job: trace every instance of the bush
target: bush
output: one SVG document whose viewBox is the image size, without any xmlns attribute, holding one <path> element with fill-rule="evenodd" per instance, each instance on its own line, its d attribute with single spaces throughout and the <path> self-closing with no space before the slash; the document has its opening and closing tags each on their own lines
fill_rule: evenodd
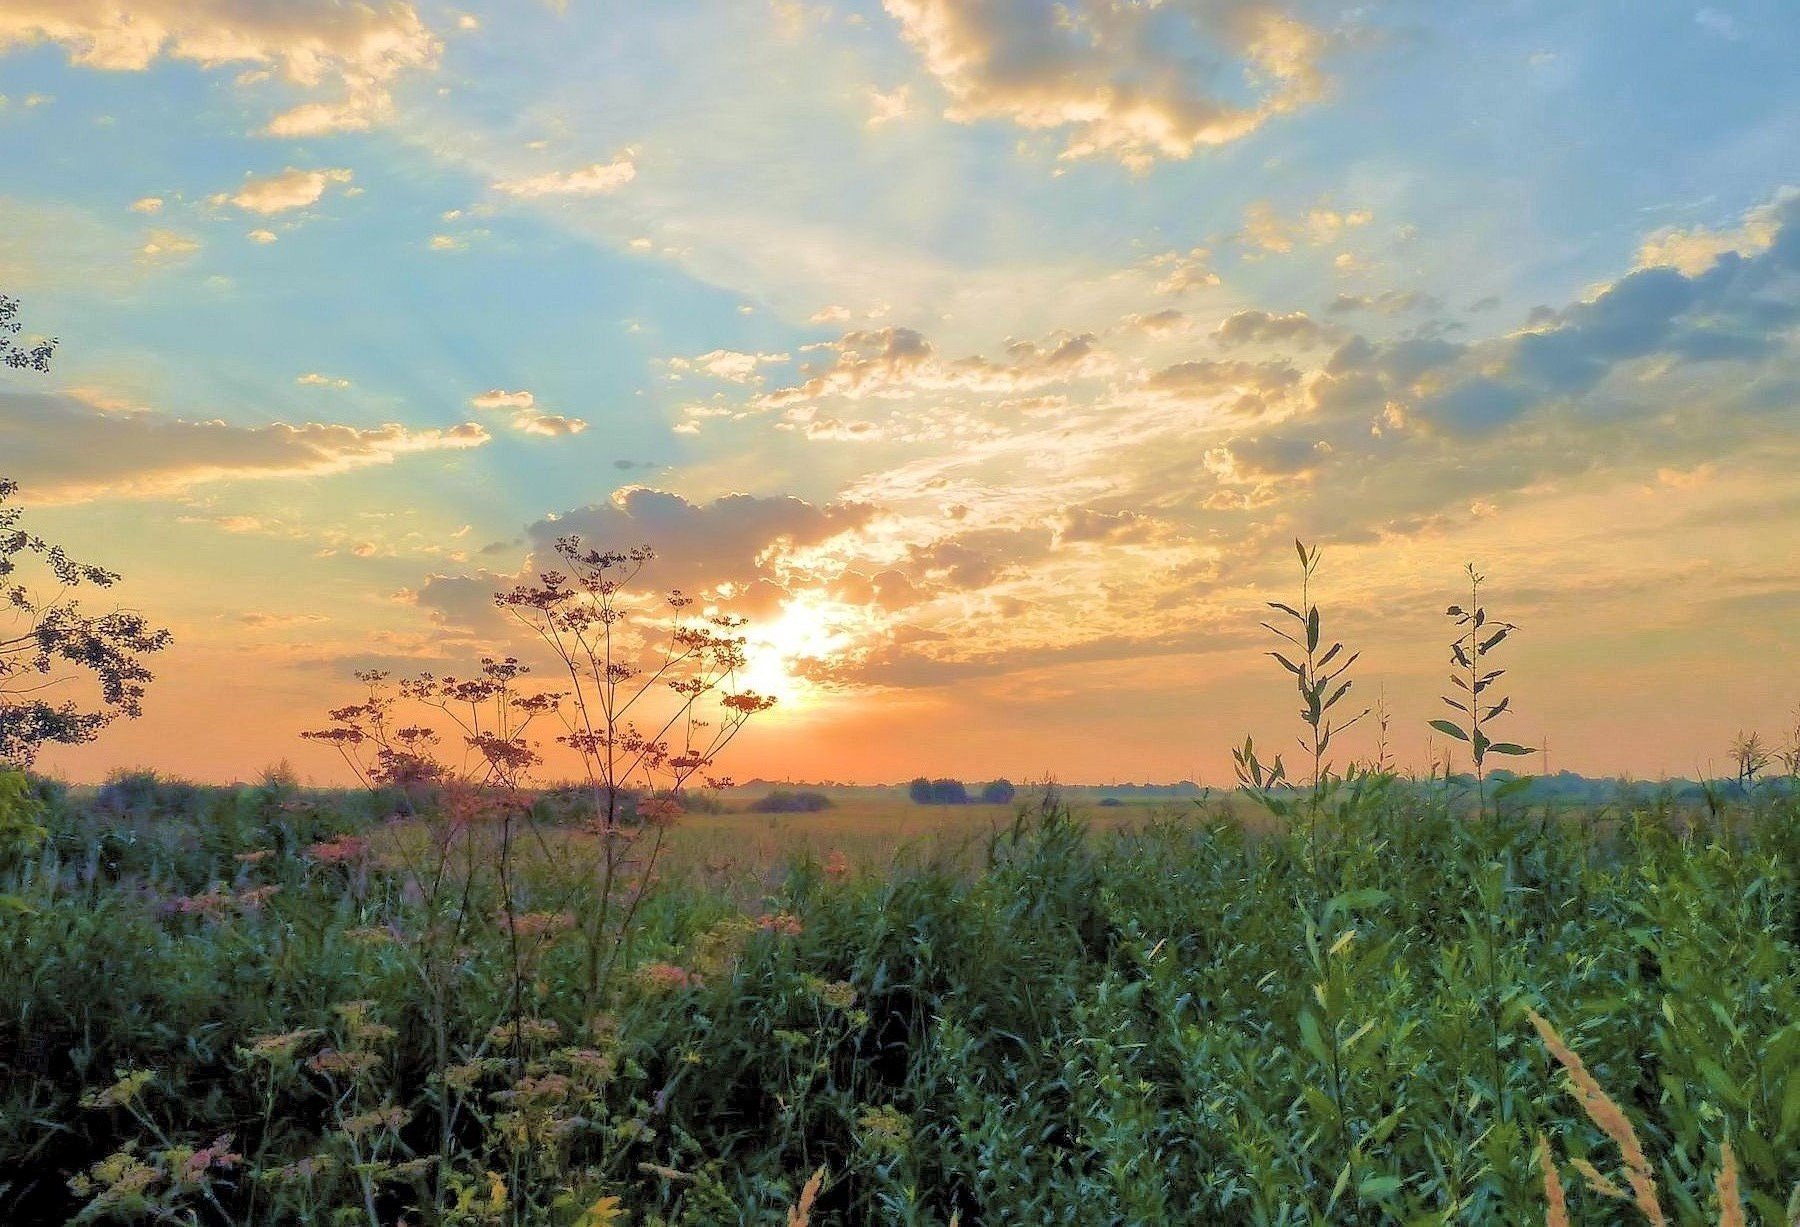
<svg viewBox="0 0 1800 1227">
<path fill-rule="evenodd" d="M 826 795 L 817 791 L 776 789 L 765 796 L 752 801 L 747 807 L 749 811 L 759 813 L 808 813 L 821 811 L 831 807 L 832 803 Z"/>
</svg>

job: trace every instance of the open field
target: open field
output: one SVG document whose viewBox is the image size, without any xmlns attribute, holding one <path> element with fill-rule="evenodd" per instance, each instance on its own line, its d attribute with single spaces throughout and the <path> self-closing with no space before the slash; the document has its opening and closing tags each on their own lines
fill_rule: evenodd
<svg viewBox="0 0 1800 1227">
<path fill-rule="evenodd" d="M 1784 1222 L 1800 1178 L 1800 804 L 1778 785 L 1712 813 L 1651 803 L 1558 813 L 1507 806 L 1482 821 L 1417 785 L 1368 775 L 1331 788 L 1305 823 L 1245 825 L 1187 803 L 1094 808 L 1092 824 L 1039 797 L 1014 809 L 922 806 L 865 794 L 818 815 L 700 814 L 622 834 L 631 851 L 603 890 L 599 835 L 455 805 L 384 825 L 353 794 L 306 795 L 278 779 L 231 790 L 139 783 L 129 795 L 38 793 L 42 843 L 9 856 L 0 887 L 11 901 L 0 961 L 0 1217 L 9 1222 L 784 1223 L 810 1174 L 823 1170 L 812 1223 L 1479 1223 L 1535 1221 L 1545 1213 L 1542 1151 L 1566 1175 L 1573 1223 L 1621 1222 L 1621 1203 L 1580 1183 L 1582 1169 L 1630 1196 L 1638 1178 L 1679 1222 L 1716 1222 L 1740 1198 L 1762 1222 Z M 1531 1011 L 1557 1028 L 1610 1100 L 1571 1096 Z M 659 835 L 670 853 L 652 884 L 631 877 Z M 1606 1130 L 1623 1120 L 1646 1158 L 1636 1168 Z"/>
</svg>

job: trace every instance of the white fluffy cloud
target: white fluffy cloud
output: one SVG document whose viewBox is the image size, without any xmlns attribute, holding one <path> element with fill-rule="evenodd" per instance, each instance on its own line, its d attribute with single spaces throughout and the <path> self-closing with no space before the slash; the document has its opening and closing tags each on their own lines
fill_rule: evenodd
<svg viewBox="0 0 1800 1227">
<path fill-rule="evenodd" d="M 582 419 L 541 412 L 534 393 L 523 389 L 512 391 L 495 388 L 472 397 L 469 403 L 472 408 L 482 411 L 509 413 L 512 427 L 522 433 L 546 437 L 565 437 L 577 434 L 586 429 L 588 423 Z"/>
<path fill-rule="evenodd" d="M 550 196 L 605 195 L 616 191 L 635 178 L 636 166 L 627 156 L 608 163 L 594 163 L 589 166 L 566 172 L 549 172 L 541 175 L 497 181 L 493 186 L 498 190 L 517 197 L 528 198 Z"/>
<path fill-rule="evenodd" d="M 1027 129 L 1068 131 L 1063 157 L 1109 156 L 1140 168 L 1159 158 L 1186 159 L 1199 147 L 1226 144 L 1252 133 L 1270 118 L 1320 99 L 1326 83 L 1318 64 L 1326 45 L 1324 35 L 1265 0 L 1227 0 L 1206 4 L 1122 4 L 1099 0 L 1077 0 L 1053 6 L 1034 0 L 884 0 L 886 8 L 952 100 L 947 117 L 961 122 L 1000 117 Z"/>
<path fill-rule="evenodd" d="M 217 205 L 231 204 L 242 210 L 266 216 L 311 205 L 319 201 L 330 184 L 348 184 L 353 178 L 352 170 L 341 168 L 303 170 L 290 167 L 279 173 L 265 176 L 249 176 L 236 192 L 215 194 L 208 202 Z"/>
<path fill-rule="evenodd" d="M 230 64 L 255 66 L 240 79 L 252 83 L 273 73 L 306 90 L 335 87 L 337 97 L 304 102 L 274 116 L 264 131 L 273 136 L 297 137 L 368 128 L 392 111 L 392 86 L 406 71 L 435 68 L 441 45 L 410 4 L 397 0 L 379 4 L 340 3 L 335 0 L 291 0 L 278 4 L 260 0 L 11 0 L 0 8 L 0 51 L 46 41 L 63 46 L 74 64 L 111 71 L 143 71 L 164 56 L 212 68 Z"/>
</svg>

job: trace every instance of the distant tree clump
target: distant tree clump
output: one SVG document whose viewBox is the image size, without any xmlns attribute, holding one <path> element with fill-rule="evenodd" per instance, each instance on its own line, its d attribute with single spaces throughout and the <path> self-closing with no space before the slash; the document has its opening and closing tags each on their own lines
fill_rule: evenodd
<svg viewBox="0 0 1800 1227">
<path fill-rule="evenodd" d="M 1015 786 L 1008 780 L 1001 778 L 985 784 L 982 788 L 980 796 L 982 803 L 1000 805 L 1013 803 L 1016 793 Z"/>
<path fill-rule="evenodd" d="M 917 804 L 952 805 L 968 804 L 970 799 L 966 786 L 961 780 L 949 778 L 929 779 L 920 776 L 909 783 L 909 798 Z"/>
<path fill-rule="evenodd" d="M 831 807 L 832 803 L 824 793 L 816 791 L 777 789 L 750 803 L 747 809 L 757 813 L 805 813 L 818 812 Z"/>
</svg>

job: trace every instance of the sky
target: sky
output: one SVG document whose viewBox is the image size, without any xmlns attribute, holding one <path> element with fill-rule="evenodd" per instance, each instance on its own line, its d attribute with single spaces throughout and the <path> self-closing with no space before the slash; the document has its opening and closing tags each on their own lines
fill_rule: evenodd
<svg viewBox="0 0 1800 1227">
<path fill-rule="evenodd" d="M 246 778 L 282 758 L 320 782 L 343 778 L 330 752 L 298 736 L 358 694 L 353 670 L 468 672 L 482 654 L 525 650 L 489 598 L 546 567 L 557 535 L 659 551 L 648 577 L 749 617 L 750 679 L 775 697 L 721 764 L 734 776 L 870 782 L 933 776 L 1228 782 L 1233 744 L 1285 745 L 1300 731 L 1291 681 L 1266 654 L 1265 601 L 1298 599 L 1297 537 L 1322 549 L 1313 589 L 1329 636 L 1359 650 L 1354 698 L 1389 711 L 1389 751 L 1412 768 L 1442 757 L 1450 622 L 1474 561 L 1492 614 L 1519 626 L 1502 653 L 1513 707 L 1498 731 L 1542 750 L 1526 766 L 1651 777 L 1723 770 L 1740 729 L 1779 743 L 1795 723 L 1800 555 L 1800 13 L 1792 3 L 1278 3 L 1274 0 L 978 0 L 409 3 L 398 0 L 0 0 L 0 291 L 20 298 L 27 333 L 60 338 L 51 373 L 0 371 L 0 460 L 38 532 L 126 575 L 114 596 L 174 630 L 141 718 L 41 761 L 74 780 L 140 765 L 197 779 Z M 1375 753 L 1373 719 L 1344 736 L 1343 759 Z"/>
</svg>

